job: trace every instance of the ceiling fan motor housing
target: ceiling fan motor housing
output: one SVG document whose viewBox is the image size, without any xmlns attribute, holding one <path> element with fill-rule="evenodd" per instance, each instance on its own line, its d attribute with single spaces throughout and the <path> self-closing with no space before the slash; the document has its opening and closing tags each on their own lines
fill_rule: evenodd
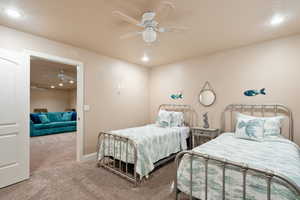
<svg viewBox="0 0 300 200">
<path fill-rule="evenodd" d="M 142 17 L 143 19 L 141 20 L 145 21 L 149 21 L 153 20 L 156 14 L 154 13 L 156 12 L 145 12 Z"/>
<path fill-rule="evenodd" d="M 146 27 L 145 30 L 144 29 L 142 36 L 143 34 L 143 40 L 148 43 L 152 43 L 152 42 L 156 41 L 157 37 L 157 34 L 154 28 L 150 26 L 151 27 Z"/>
</svg>

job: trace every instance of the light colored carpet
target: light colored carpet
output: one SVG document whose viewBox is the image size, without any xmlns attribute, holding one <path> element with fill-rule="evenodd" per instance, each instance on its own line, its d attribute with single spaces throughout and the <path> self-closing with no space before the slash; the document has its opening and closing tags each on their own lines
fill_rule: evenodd
<svg viewBox="0 0 300 200">
<path fill-rule="evenodd" d="M 31 145 L 31 155 L 33 159 L 31 161 L 31 168 L 32 172 L 30 180 L 25 181 L 2 189 L 0 189 L 0 199 L 3 200 L 174 200 L 174 193 L 171 193 L 171 185 L 175 172 L 175 168 L 174 161 L 168 164 L 155 171 L 147 181 L 143 183 L 140 187 L 134 188 L 132 184 L 125 180 L 101 168 L 96 168 L 96 162 L 92 161 L 81 163 L 75 161 L 75 133 L 62 134 L 32 138 Z"/>
<path fill-rule="evenodd" d="M 76 160 L 76 132 L 68 132 L 70 133 L 65 133 L 49 135 L 36 137 L 30 137 L 30 168 L 31 174 L 37 171 L 41 170 L 45 170 L 54 166 L 58 166 L 68 164 Z"/>
</svg>

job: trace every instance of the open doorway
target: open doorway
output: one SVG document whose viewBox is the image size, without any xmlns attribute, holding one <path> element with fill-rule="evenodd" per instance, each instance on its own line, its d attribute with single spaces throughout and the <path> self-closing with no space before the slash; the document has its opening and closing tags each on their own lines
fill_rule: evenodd
<svg viewBox="0 0 300 200">
<path fill-rule="evenodd" d="M 76 143 L 77 121 L 77 112 L 76 108 L 77 96 L 77 73 L 76 66 L 55 62 L 32 56 L 30 59 L 30 169 L 31 173 L 38 170 L 60 165 L 65 164 L 69 162 L 76 161 Z"/>
<path fill-rule="evenodd" d="M 30 173 L 56 166 L 62 165 L 81 160 L 83 155 L 83 142 L 82 123 L 83 81 L 83 65 L 79 62 L 71 60 L 39 53 L 35 52 L 28 52 L 28 64 L 30 71 L 30 116 L 29 120 L 30 138 Z"/>
</svg>

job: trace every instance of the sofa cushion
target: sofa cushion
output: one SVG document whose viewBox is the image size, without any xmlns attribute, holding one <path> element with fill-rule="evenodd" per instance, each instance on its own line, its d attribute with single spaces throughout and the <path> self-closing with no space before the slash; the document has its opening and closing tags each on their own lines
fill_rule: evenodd
<svg viewBox="0 0 300 200">
<path fill-rule="evenodd" d="M 64 122 L 53 122 L 46 124 L 34 124 L 34 128 L 37 129 L 48 129 L 61 127 L 76 126 L 76 122 L 74 121 L 66 121 Z"/>
<path fill-rule="evenodd" d="M 49 112 L 48 114 L 47 112 L 48 119 L 52 122 L 61 122 L 62 120 L 62 112 Z"/>
<path fill-rule="evenodd" d="M 41 122 L 39 116 L 39 114 L 35 113 L 31 113 L 30 116 L 30 118 L 34 124 L 40 124 Z"/>
</svg>

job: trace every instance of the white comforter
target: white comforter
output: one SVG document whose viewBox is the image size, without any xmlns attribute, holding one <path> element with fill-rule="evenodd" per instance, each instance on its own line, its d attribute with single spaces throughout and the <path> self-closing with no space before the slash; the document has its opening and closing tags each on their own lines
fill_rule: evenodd
<svg viewBox="0 0 300 200">
<path fill-rule="evenodd" d="M 112 131 L 110 133 L 115 134 L 113 135 L 123 136 L 132 140 L 136 144 L 137 150 L 137 166 L 136 170 L 141 178 L 148 175 L 154 168 L 154 163 L 162 159 L 167 157 L 172 154 L 187 149 L 186 139 L 189 133 L 189 127 L 180 127 L 164 128 L 160 127 L 155 124 L 151 124 L 145 126 L 125 129 Z M 108 156 L 113 156 L 117 159 L 130 163 L 134 162 L 132 145 L 128 147 L 128 156 L 126 160 L 127 147 L 126 146 L 126 142 L 117 142 L 113 143 L 112 139 L 106 138 L 104 145 L 100 143 L 99 155 L 98 160 L 102 159 L 103 155 Z"/>
</svg>

